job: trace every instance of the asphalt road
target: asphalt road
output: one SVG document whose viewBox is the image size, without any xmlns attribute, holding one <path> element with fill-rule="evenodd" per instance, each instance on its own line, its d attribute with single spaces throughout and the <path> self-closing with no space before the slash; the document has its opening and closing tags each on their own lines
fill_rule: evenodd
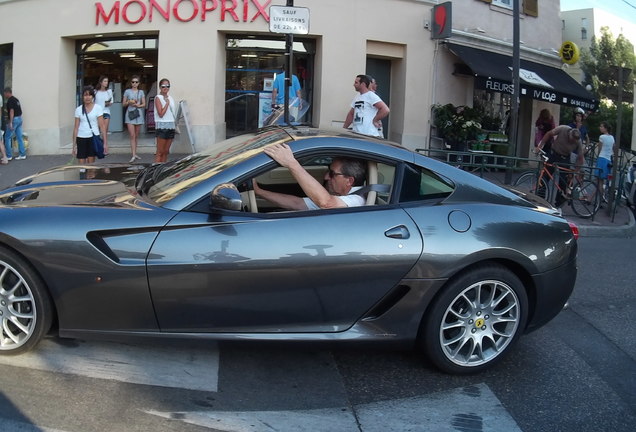
<svg viewBox="0 0 636 432">
<path fill-rule="evenodd" d="M 634 239 L 593 238 L 580 240 L 580 275 L 569 308 L 547 326 L 522 338 L 506 361 L 486 373 L 462 378 L 439 373 L 415 352 L 273 343 L 157 343 L 119 344 L 50 339 L 31 354 L 15 357 L 0 357 L 0 431 L 90 432 L 95 431 L 375 431 L 512 431 L 539 432 L 570 431 L 632 431 L 636 420 L 636 338 L 634 280 Z"/>
</svg>

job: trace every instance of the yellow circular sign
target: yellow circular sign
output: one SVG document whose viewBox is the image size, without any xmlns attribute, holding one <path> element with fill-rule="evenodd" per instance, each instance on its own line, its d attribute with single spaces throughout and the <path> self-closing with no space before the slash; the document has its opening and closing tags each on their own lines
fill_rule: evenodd
<svg viewBox="0 0 636 432">
<path fill-rule="evenodd" d="M 573 42 L 569 41 L 565 41 L 562 45 L 559 51 L 559 54 L 563 62 L 571 65 L 576 63 L 579 59 L 580 54 L 580 50 L 577 45 Z"/>
</svg>

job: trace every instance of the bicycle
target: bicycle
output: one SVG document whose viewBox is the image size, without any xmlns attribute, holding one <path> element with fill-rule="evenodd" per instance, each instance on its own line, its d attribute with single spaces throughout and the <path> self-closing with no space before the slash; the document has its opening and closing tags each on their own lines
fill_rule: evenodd
<svg viewBox="0 0 636 432">
<path fill-rule="evenodd" d="M 543 160 L 539 170 L 532 170 L 522 173 L 514 183 L 514 187 L 521 192 L 526 193 L 531 193 L 540 197 L 552 204 L 553 200 L 554 188 L 561 193 L 563 197 L 573 209 L 574 213 L 583 218 L 590 218 L 596 214 L 600 207 L 601 197 L 596 182 L 585 178 L 574 169 L 566 167 L 562 165 L 549 163 L 547 155 L 542 150 L 541 155 Z M 564 191 L 557 180 L 559 175 L 567 175 L 567 186 Z M 551 174 L 549 168 L 554 167 L 554 171 Z M 554 186 L 553 188 L 549 187 L 551 181 Z"/>
</svg>

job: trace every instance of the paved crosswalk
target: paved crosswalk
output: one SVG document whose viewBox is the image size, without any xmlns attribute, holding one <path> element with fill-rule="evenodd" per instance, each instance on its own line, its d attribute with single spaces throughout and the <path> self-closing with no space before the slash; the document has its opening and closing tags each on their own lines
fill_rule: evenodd
<svg viewBox="0 0 636 432">
<path fill-rule="evenodd" d="M 351 406 L 344 393 L 328 403 L 335 406 L 311 409 L 228 411 L 201 408 L 193 406 L 193 410 L 177 411 L 164 411 L 141 400 L 136 401 L 138 410 L 154 417 L 222 431 L 279 431 L 346 432 L 350 431 L 373 432 L 427 430 L 439 432 L 449 431 L 474 432 L 500 431 L 517 432 L 522 431 L 488 386 L 483 383 L 413 398 L 395 399 Z M 37 349 L 23 355 L 10 357 L 0 356 L 0 364 L 40 370 L 129 383 L 211 392 L 219 392 L 219 350 L 215 342 L 202 347 L 190 346 L 180 349 L 171 344 L 162 345 L 157 343 L 148 345 L 74 341 L 62 344 L 60 339 L 46 339 Z M 62 432 L 80 432 L 47 429 L 0 418 L 0 430 Z M 334 373 L 333 382 L 340 382 L 341 378 Z"/>
<path fill-rule="evenodd" d="M 126 344 L 103 342 L 93 342 L 73 341 L 69 344 L 60 344 L 58 339 L 46 339 L 39 344 L 37 349 L 18 356 L 0 356 L 0 364 L 75 375 L 139 384 L 216 392 L 218 388 L 219 355 L 217 344 L 213 342 L 201 348 L 190 346 L 185 349 L 180 349 L 170 344 L 162 345 Z"/>
<path fill-rule="evenodd" d="M 177 418 L 184 422 L 227 432 L 242 431 L 291 431 L 334 432 L 344 431 L 379 432 L 395 431 L 476 432 L 521 432 L 521 430 L 496 397 L 485 384 L 445 391 L 421 397 L 378 402 L 350 407 L 342 406 L 329 409 L 285 411 L 248 411 L 240 412 L 206 411 L 172 412 L 146 411 L 147 413 L 170 419 Z"/>
</svg>

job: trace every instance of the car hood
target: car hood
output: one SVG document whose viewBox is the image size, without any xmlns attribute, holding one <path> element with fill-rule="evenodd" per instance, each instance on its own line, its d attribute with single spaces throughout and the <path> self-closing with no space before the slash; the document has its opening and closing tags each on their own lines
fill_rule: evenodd
<svg viewBox="0 0 636 432">
<path fill-rule="evenodd" d="M 0 192 L 0 206 L 30 206 L 86 204 L 105 205 L 127 201 L 136 196 L 134 187 L 137 176 L 147 166 L 140 164 L 135 165 L 125 164 L 107 164 L 103 165 L 91 165 L 63 166 L 50 169 L 25 178 L 17 182 L 15 186 Z"/>
</svg>

